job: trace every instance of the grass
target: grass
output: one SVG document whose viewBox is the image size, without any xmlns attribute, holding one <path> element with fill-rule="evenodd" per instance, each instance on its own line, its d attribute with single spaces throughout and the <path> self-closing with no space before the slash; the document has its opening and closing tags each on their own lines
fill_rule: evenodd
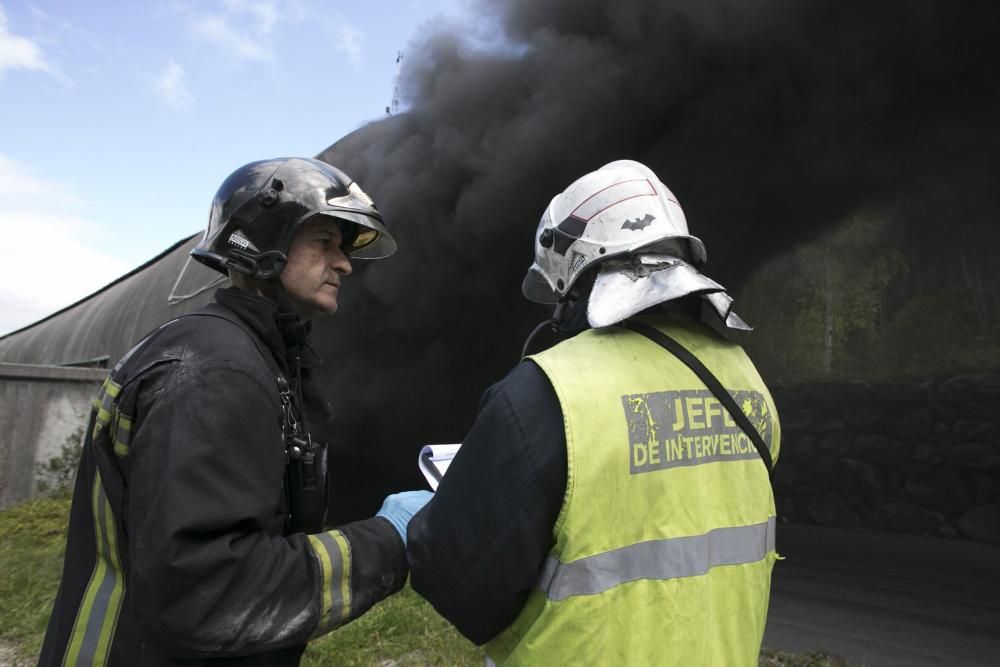
<svg viewBox="0 0 1000 667">
<path fill-rule="evenodd" d="M 43 637 L 61 573 L 69 505 L 69 500 L 38 499 L 0 512 L 0 597 L 0 664 L 18 663 L 14 656 L 37 656 Z M 23 660 L 23 664 L 34 664 L 34 661 Z"/>
<path fill-rule="evenodd" d="M 383 665 L 387 667 L 459 666 L 482 667 L 484 660 L 483 651 L 460 635 L 453 627 L 436 614 L 430 606 L 408 586 L 401 592 L 377 605 L 367 615 L 309 644 L 302 664 L 310 667 Z"/>
<path fill-rule="evenodd" d="M 0 626 L 0 665 L 26 666 L 35 664 L 61 573 L 69 500 L 37 499 L 0 512 Z M 401 593 L 380 603 L 360 619 L 310 644 L 302 661 L 306 667 L 351 666 L 406 667 L 442 666 L 482 666 L 483 651 L 464 639 L 408 586 Z M 848 667 L 848 663 L 837 657 L 815 651 L 797 654 L 765 650 L 760 657 L 759 667 Z"/>
</svg>

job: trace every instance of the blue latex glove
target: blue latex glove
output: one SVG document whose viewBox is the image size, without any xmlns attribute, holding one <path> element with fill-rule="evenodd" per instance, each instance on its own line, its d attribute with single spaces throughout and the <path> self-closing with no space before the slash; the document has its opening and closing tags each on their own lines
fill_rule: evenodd
<svg viewBox="0 0 1000 667">
<path fill-rule="evenodd" d="M 387 519 L 397 531 L 405 545 L 407 541 L 407 525 L 412 518 L 433 496 L 433 492 L 422 490 L 397 493 L 386 497 L 381 508 L 376 515 Z"/>
</svg>

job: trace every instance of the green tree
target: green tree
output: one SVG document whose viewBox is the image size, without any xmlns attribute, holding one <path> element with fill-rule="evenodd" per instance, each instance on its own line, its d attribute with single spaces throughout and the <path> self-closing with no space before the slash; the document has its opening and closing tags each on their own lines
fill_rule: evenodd
<svg viewBox="0 0 1000 667">
<path fill-rule="evenodd" d="M 871 368 L 871 354 L 858 354 L 858 346 L 848 342 L 862 341 L 869 348 L 884 329 L 887 321 L 887 289 L 892 282 L 906 276 L 909 264 L 905 252 L 887 239 L 892 229 L 888 219 L 871 215 L 858 215 L 848 220 L 835 231 L 773 260 L 756 272 L 740 295 L 738 304 L 760 331 L 748 345 L 771 375 L 788 382 L 835 378 L 858 372 L 860 359 L 868 371 L 878 373 L 881 368 Z"/>
</svg>

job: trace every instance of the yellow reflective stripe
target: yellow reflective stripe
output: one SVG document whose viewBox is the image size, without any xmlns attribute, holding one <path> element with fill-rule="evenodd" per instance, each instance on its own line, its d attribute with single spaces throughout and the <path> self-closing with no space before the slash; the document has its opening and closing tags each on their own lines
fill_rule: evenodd
<svg viewBox="0 0 1000 667">
<path fill-rule="evenodd" d="M 330 554 L 316 535 L 309 535 L 308 538 L 311 546 L 320 564 L 322 597 L 321 614 L 316 631 L 313 636 L 320 634 L 325 630 L 328 624 L 330 612 L 332 608 L 332 594 L 330 586 L 330 582 L 332 575 L 332 568 Z"/>
<path fill-rule="evenodd" d="M 97 411 L 92 437 L 95 439 L 100 432 L 110 421 L 115 400 L 119 394 L 122 386 L 113 382 L 109 376 L 102 385 L 92 405 Z"/>
<path fill-rule="evenodd" d="M 102 663 L 107 663 L 112 641 L 121 609 L 125 588 L 124 574 L 120 559 L 117 541 L 116 523 L 110 503 L 104 493 L 102 488 L 101 496 L 104 504 L 104 524 L 107 550 L 105 554 L 108 559 L 114 580 L 111 590 L 108 596 L 107 606 L 100 624 L 100 633 L 96 655 L 103 657 Z"/>
<path fill-rule="evenodd" d="M 62 665 L 75 665 L 79 664 L 80 651 L 91 610 L 97 589 L 94 582 L 102 580 L 105 563 L 98 557 L 75 620 L 73 628 Z M 95 532 L 98 538 L 101 533 L 97 511 L 100 481 L 96 475 L 92 491 L 92 513 L 95 523 Z"/>
<path fill-rule="evenodd" d="M 113 449 L 115 454 L 121 457 L 127 456 L 129 452 L 129 447 L 131 435 L 132 419 L 119 413 L 115 431 L 115 440 Z"/>
<path fill-rule="evenodd" d="M 312 637 L 325 633 L 349 619 L 350 607 L 350 584 L 351 560 L 349 544 L 343 534 L 338 531 L 330 531 L 308 536 L 309 542 L 320 564 L 321 574 L 322 605 L 320 618 Z"/>
<path fill-rule="evenodd" d="M 351 603 L 350 586 L 350 578 L 352 570 L 352 562 L 349 542 L 341 532 L 337 531 L 333 531 L 333 536 L 341 551 L 343 566 L 341 580 L 341 598 L 343 607 L 342 618 L 345 621 L 350 618 Z"/>
<path fill-rule="evenodd" d="M 99 472 L 95 476 L 92 497 L 92 513 L 94 518 L 95 540 L 97 555 L 94 569 L 76 617 L 63 662 L 64 665 L 107 665 L 110 648 L 121 607 L 125 585 L 117 544 L 116 527 L 112 508 L 105 494 Z"/>
</svg>

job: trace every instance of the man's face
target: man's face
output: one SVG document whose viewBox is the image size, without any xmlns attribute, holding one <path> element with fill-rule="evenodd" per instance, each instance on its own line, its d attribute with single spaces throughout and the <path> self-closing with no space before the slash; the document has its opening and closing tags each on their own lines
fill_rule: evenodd
<svg viewBox="0 0 1000 667">
<path fill-rule="evenodd" d="M 295 310 L 304 321 L 323 313 L 334 313 L 338 306 L 337 298 L 342 279 L 352 272 L 350 260 L 341 248 L 341 232 L 337 222 L 327 216 L 315 216 L 301 225 L 290 246 L 287 263 L 280 275 L 280 280 L 292 302 Z"/>
</svg>

